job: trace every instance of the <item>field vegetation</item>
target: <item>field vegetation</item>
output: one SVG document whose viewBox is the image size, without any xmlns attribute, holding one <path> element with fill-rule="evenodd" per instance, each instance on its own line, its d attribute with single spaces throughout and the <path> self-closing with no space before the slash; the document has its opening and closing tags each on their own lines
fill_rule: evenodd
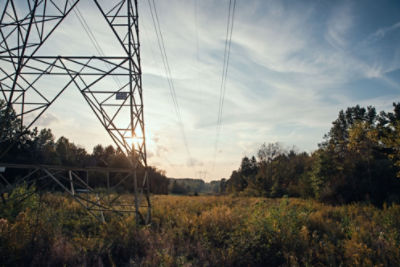
<svg viewBox="0 0 400 267">
<path fill-rule="evenodd" d="M 0 216 L 0 263 L 5 266 L 80 266 L 218 266 L 394 266 L 400 266 L 400 206 L 395 204 L 380 209 L 370 204 L 356 204 L 337 206 L 332 206 L 315 201 L 290 198 L 273 199 L 249 197 L 215 196 L 153 196 L 153 222 L 146 226 L 136 226 L 133 216 L 115 216 L 108 224 L 103 224 L 87 214 L 84 208 L 62 193 L 47 193 L 40 195 L 34 193 L 27 198 L 1 207 Z M 29 189 L 21 187 L 20 192 Z"/>
</svg>

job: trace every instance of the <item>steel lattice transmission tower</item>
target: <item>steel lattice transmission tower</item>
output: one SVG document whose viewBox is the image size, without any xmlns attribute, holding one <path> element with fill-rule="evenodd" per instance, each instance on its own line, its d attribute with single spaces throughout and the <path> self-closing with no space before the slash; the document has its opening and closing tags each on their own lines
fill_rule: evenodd
<svg viewBox="0 0 400 267">
<path fill-rule="evenodd" d="M 8 111 L 13 108 L 16 117 L 21 118 L 21 126 L 29 129 L 54 102 L 57 98 L 62 98 L 62 94 L 68 87 L 76 87 L 117 146 L 130 159 L 134 181 L 135 199 L 134 204 L 137 218 L 144 205 L 147 210 L 146 221 L 150 221 L 151 209 L 149 194 L 149 179 L 147 173 L 146 147 L 142 89 L 138 12 L 137 0 L 89 0 L 93 7 L 90 12 L 98 15 L 99 19 L 104 19 L 110 30 L 110 38 L 114 38 L 122 53 L 118 55 L 96 55 L 92 52 L 82 55 L 60 55 L 61 51 L 56 55 L 47 55 L 48 48 L 42 49 L 69 15 L 77 11 L 79 0 L 35 0 L 17 1 L 7 0 L 0 4 L 0 98 L 6 102 Z M 145 168 L 144 177 L 136 178 L 136 170 L 140 165 Z M 3 136 L 0 143 L 8 138 Z M 144 198 L 145 205 L 139 201 Z M 102 207 L 107 205 L 102 203 Z"/>
</svg>

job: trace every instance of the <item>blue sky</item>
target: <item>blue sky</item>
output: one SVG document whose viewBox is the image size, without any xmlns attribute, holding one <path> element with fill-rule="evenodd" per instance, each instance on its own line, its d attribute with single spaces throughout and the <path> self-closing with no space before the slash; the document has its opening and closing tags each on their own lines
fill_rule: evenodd
<svg viewBox="0 0 400 267">
<path fill-rule="evenodd" d="M 372 105 L 379 110 L 390 110 L 393 101 L 400 101 L 400 1 L 283 1 L 237 0 L 228 78 L 220 139 L 214 167 L 214 147 L 226 28 L 228 1 L 216 0 L 156 1 L 167 54 L 192 159 L 186 152 L 166 80 L 147 1 L 139 0 L 146 129 L 148 138 L 149 163 L 167 171 L 167 175 L 173 177 L 199 177 L 199 171 L 206 172 L 205 180 L 228 178 L 232 170 L 237 168 L 243 155 L 254 155 L 261 143 L 280 142 L 288 147 L 294 145 L 300 150 L 314 151 L 340 110 L 358 104 L 365 106 Z M 89 150 L 98 143 L 109 144 L 110 140 L 79 94 L 70 88 L 39 122 L 38 126 L 52 128 L 57 136 L 64 135 Z M 89 40 L 79 25 L 75 15 L 71 14 L 54 37 L 52 43 L 45 50 L 70 54 L 92 49 Z M 102 49 L 111 54 L 118 53 L 104 23 L 87 1 L 82 0 L 78 6 L 102 44 Z"/>
</svg>

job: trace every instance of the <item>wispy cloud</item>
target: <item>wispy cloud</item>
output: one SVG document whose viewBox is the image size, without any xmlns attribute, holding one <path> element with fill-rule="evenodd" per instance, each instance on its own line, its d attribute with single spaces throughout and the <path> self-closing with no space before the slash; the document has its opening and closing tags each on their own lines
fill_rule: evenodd
<svg viewBox="0 0 400 267">
<path fill-rule="evenodd" d="M 388 34 L 399 29 L 400 29 L 400 21 L 390 26 L 381 28 L 377 30 L 368 37 L 367 40 L 369 42 L 375 42 L 382 39 Z"/>
<path fill-rule="evenodd" d="M 348 44 L 348 35 L 351 29 L 352 25 L 352 9 L 351 5 L 347 2 L 333 8 L 332 12 L 327 22 L 327 31 L 325 37 L 329 44 L 335 48 L 345 48 Z"/>
<path fill-rule="evenodd" d="M 59 118 L 57 117 L 53 114 L 49 112 L 45 113 L 38 119 L 38 120 L 36 124 L 37 126 L 42 127 L 47 127 L 54 124 L 59 123 Z"/>
</svg>

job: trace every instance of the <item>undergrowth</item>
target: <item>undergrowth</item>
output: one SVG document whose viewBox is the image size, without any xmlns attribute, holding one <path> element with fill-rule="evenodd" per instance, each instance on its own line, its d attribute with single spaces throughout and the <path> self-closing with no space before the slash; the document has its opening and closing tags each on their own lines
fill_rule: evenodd
<svg viewBox="0 0 400 267">
<path fill-rule="evenodd" d="M 22 188 L 27 197 L 19 202 L 0 205 L 0 262 L 2 266 L 146 266 L 371 266 L 400 266 L 400 205 L 385 206 L 381 209 L 365 204 L 355 204 L 335 207 L 308 200 L 286 198 L 276 199 L 219 196 L 184 197 L 180 196 L 153 196 L 153 220 L 151 225 L 136 227 L 134 216 L 114 217 L 106 224 L 102 224 L 85 212 L 84 208 L 65 195 L 59 194 L 29 194 L 28 188 Z"/>
</svg>

